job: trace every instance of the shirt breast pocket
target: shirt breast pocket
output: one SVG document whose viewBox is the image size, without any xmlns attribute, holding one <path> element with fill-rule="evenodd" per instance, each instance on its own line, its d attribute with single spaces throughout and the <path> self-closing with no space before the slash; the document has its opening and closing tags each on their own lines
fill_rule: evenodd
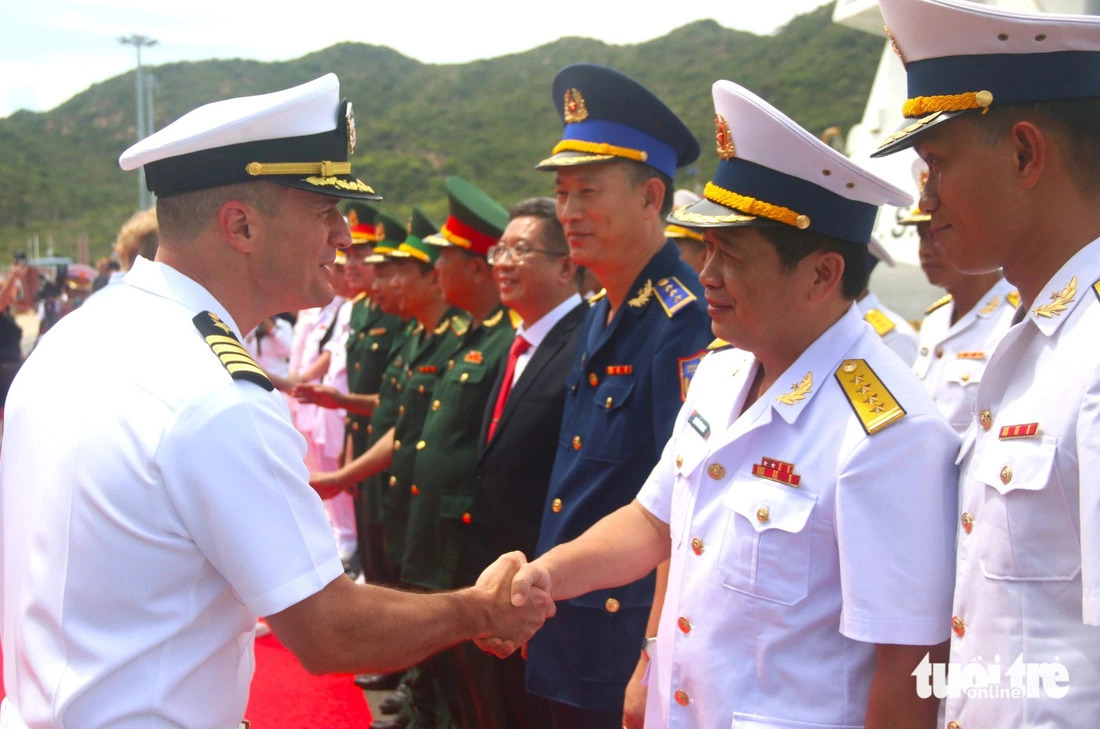
<svg viewBox="0 0 1100 729">
<path fill-rule="evenodd" d="M 593 436 L 591 448 L 588 457 L 597 460 L 615 463 L 623 462 L 637 453 L 632 445 L 637 439 L 632 435 L 651 424 L 641 421 L 633 411 L 631 395 L 635 385 L 634 376 L 609 376 L 596 387 L 593 397 L 594 411 L 588 432 Z"/>
<path fill-rule="evenodd" d="M 976 455 L 975 477 L 985 488 L 984 498 L 970 534 L 962 536 L 976 538 L 976 551 L 983 574 L 990 579 L 1028 581 L 1064 581 L 1073 579 L 1080 570 L 1081 558 L 1077 531 L 1066 501 L 1066 497 L 1054 465 L 1057 441 L 1052 437 L 996 441 L 988 451 Z"/>
<path fill-rule="evenodd" d="M 681 439 L 695 439 L 698 443 L 685 442 L 682 451 L 676 457 L 674 464 L 674 487 L 671 495 L 669 527 L 672 547 L 679 547 L 682 542 L 685 531 L 690 523 L 691 506 L 694 496 L 694 485 L 697 471 L 707 456 L 707 452 L 701 437 L 688 433 L 681 436 Z"/>
<path fill-rule="evenodd" d="M 806 597 L 808 590 L 812 542 L 810 519 L 816 503 L 816 496 L 798 489 L 758 479 L 737 479 L 729 487 L 722 503 L 728 512 L 719 561 L 718 571 L 724 587 L 769 601 L 787 605 L 796 604 Z"/>
<path fill-rule="evenodd" d="M 965 359 L 956 359 L 945 362 L 943 373 L 944 381 L 963 387 L 976 385 L 980 383 L 985 366 L 985 360 Z"/>
</svg>

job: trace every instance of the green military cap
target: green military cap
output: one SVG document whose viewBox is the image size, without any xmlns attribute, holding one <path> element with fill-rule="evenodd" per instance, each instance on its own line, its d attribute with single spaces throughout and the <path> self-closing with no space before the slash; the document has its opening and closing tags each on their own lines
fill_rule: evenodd
<svg viewBox="0 0 1100 729">
<path fill-rule="evenodd" d="M 406 227 L 394 218 L 384 213 L 379 213 L 376 220 L 376 226 L 378 239 L 373 251 L 373 255 L 364 260 L 368 263 L 381 263 L 387 260 L 387 256 L 395 251 L 404 241 L 407 234 Z"/>
<path fill-rule="evenodd" d="M 425 242 L 436 246 L 447 247 L 454 246 L 463 248 L 483 257 L 487 256 L 488 249 L 497 244 L 508 222 L 508 211 L 472 183 L 457 177 L 447 177 L 444 186 L 448 196 L 449 216 L 439 233 L 425 238 Z"/>
<path fill-rule="evenodd" d="M 344 214 L 347 220 L 352 237 L 352 245 L 374 244 L 378 239 L 379 228 L 376 221 L 379 213 L 373 206 L 358 202 L 351 202 L 346 205 Z"/>
<path fill-rule="evenodd" d="M 439 229 L 423 212 L 419 207 L 414 205 L 408 228 L 408 235 L 396 250 L 392 251 L 389 255 L 395 258 L 414 258 L 424 263 L 431 265 L 438 259 L 441 252 L 439 247 L 427 244 L 424 239 L 437 233 Z"/>
</svg>

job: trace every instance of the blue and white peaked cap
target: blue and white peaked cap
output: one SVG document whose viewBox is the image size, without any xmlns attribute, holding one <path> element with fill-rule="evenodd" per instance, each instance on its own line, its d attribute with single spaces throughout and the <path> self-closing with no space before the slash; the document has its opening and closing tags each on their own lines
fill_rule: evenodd
<svg viewBox="0 0 1100 729">
<path fill-rule="evenodd" d="M 706 184 L 703 200 L 671 213 L 669 222 L 694 227 L 768 227 L 786 225 L 859 244 L 868 244 L 880 205 L 908 206 L 912 199 L 908 194 L 869 172 L 815 137 L 754 93 L 730 81 L 720 80 L 713 85 L 718 162 L 713 181 Z"/>
<path fill-rule="evenodd" d="M 1006 105 L 1100 96 L 1100 16 L 1016 12 L 957 0 L 878 0 L 895 51 L 906 68 L 908 92 L 902 115 L 915 121 L 886 139 L 873 156 L 881 156 L 912 146 L 920 134 L 956 116 Z"/>
<path fill-rule="evenodd" d="M 339 79 L 332 73 L 293 88 L 267 94 L 227 99 L 199 107 L 126 150 L 118 160 L 122 170 L 145 168 L 147 187 L 160 197 L 244 182 L 266 180 L 286 186 L 341 198 L 381 200 L 371 187 L 351 175 L 350 155 L 355 151 L 356 135 L 351 103 L 339 98 Z"/>
</svg>

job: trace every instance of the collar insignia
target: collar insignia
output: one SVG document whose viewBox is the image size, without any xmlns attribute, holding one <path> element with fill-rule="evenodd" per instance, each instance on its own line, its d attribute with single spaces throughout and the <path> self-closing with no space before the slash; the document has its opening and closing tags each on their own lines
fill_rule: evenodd
<svg viewBox="0 0 1100 729">
<path fill-rule="evenodd" d="M 1074 301 L 1077 290 L 1077 277 L 1072 277 L 1066 287 L 1059 292 L 1050 294 L 1051 302 L 1040 306 L 1035 309 L 1033 313 L 1038 317 L 1051 318 L 1059 315 L 1066 310 L 1068 304 Z"/>
<path fill-rule="evenodd" d="M 792 405 L 805 399 L 805 396 L 811 391 L 813 384 L 813 377 L 811 371 L 800 382 L 791 386 L 791 392 L 780 395 L 776 398 L 781 404 Z"/>
</svg>

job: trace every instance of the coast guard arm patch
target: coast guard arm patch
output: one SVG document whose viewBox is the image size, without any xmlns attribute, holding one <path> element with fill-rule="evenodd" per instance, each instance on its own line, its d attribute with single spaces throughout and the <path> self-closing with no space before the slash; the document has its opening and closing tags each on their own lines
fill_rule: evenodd
<svg viewBox="0 0 1100 729">
<path fill-rule="evenodd" d="M 206 341 L 233 379 L 250 381 L 272 392 L 275 387 L 266 374 L 243 347 L 230 328 L 215 313 L 204 311 L 193 318 L 193 322 Z"/>
</svg>

